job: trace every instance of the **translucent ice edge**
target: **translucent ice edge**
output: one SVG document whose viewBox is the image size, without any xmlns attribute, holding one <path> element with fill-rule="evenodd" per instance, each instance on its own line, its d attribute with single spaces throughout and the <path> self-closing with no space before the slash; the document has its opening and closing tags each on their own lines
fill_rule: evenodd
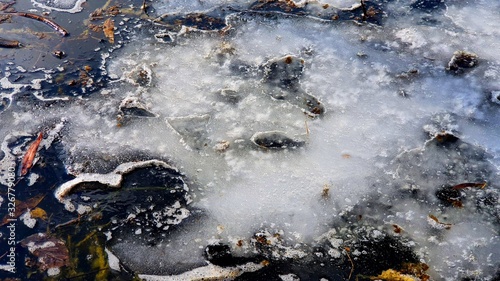
<svg viewBox="0 0 500 281">
<path fill-rule="evenodd" d="M 74 179 L 67 182 L 58 187 L 54 192 L 55 196 L 60 202 L 64 202 L 64 197 L 76 186 L 82 183 L 89 182 L 94 182 L 103 184 L 113 188 L 119 187 L 122 181 L 122 176 L 136 169 L 141 168 L 155 166 L 159 166 L 170 169 L 177 170 L 163 161 L 154 159 L 152 160 L 143 161 L 137 162 L 133 162 L 120 164 L 115 170 L 109 173 L 105 174 L 87 173 L 83 173 L 79 175 Z"/>
</svg>

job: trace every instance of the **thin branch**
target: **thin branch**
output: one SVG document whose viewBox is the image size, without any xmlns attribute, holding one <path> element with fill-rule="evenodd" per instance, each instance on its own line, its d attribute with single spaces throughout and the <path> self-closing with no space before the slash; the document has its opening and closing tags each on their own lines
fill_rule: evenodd
<svg viewBox="0 0 500 281">
<path fill-rule="evenodd" d="M 45 17 L 38 15 L 30 13 L 18 12 L 20 13 L 11 13 L 14 15 L 33 19 L 44 23 L 61 34 L 62 36 L 66 36 L 69 35 L 69 32 L 61 26 L 54 21 Z"/>
</svg>

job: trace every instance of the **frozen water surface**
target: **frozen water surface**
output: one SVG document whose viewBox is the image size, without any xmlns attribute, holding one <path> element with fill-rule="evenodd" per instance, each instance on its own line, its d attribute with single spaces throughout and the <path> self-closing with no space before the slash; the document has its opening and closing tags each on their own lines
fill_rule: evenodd
<svg viewBox="0 0 500 281">
<path fill-rule="evenodd" d="M 27 112 L 15 112 L 15 105 L 2 113 L 3 159 L 0 167 L 5 170 L 16 153 L 9 143 L 14 134 L 21 137 L 35 130 L 34 118 L 43 123 L 65 118 L 61 141 L 66 169 L 77 178 L 60 186 L 94 180 L 111 187 L 121 184 L 120 163 L 98 165 L 83 163 L 94 153 L 118 157 L 139 151 L 154 158 L 168 159 L 185 177 L 192 199 L 184 200 L 191 212 L 176 202 L 168 206 L 169 217 L 178 219 L 166 223 L 179 226 L 151 246 L 139 239 L 145 228 L 139 226 L 119 232 L 119 238 L 106 251 L 147 280 L 185 280 L 201 276 L 233 279 L 245 272 L 257 272 L 266 266 L 254 261 L 230 267 L 207 266 L 203 254 L 207 245 L 228 245 L 234 256 L 249 257 L 256 252 L 251 246 L 263 239 L 269 242 L 271 261 L 291 259 L 305 262 L 323 254 L 311 248 L 323 246 L 327 257 L 340 260 L 347 258 L 344 246 L 355 245 L 349 233 L 363 233 L 376 240 L 387 236 L 401 238 L 403 244 L 412 248 L 418 261 L 428 264 L 430 278 L 437 280 L 459 280 L 463 278 L 498 279 L 500 254 L 499 227 L 500 107 L 494 98 L 500 87 L 500 39 L 499 7 L 497 1 L 444 1 L 445 6 L 429 1 L 414 1 L 394 1 L 384 4 L 385 19 L 383 25 L 321 19 L 314 16 L 287 16 L 281 13 L 270 15 L 245 11 L 249 1 L 160 1 L 153 4 L 158 14 L 181 14 L 212 11 L 221 6 L 232 6 L 236 11 L 226 16 L 227 30 L 211 32 L 183 28 L 170 43 L 159 43 L 153 36 L 137 35 L 137 40 L 112 53 L 106 71 L 113 80 L 108 88 L 83 100 L 63 101 Z M 478 64 L 471 68 L 449 69 L 448 63 L 457 50 L 477 54 Z M 346 8 L 359 4 L 355 1 L 295 1 L 296 6 L 306 9 Z M 22 89 L 4 79 L 2 89 L 14 89 L 10 97 Z M 282 280 L 296 280 L 292 271 L 279 273 Z M 353 251 L 354 264 L 363 260 L 364 251 Z M 355 224 L 360 224 L 360 232 L 352 229 Z"/>
</svg>

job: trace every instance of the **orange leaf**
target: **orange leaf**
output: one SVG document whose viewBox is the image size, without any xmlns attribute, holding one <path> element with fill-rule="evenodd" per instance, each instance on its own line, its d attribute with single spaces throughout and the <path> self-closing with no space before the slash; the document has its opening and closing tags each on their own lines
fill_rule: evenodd
<svg viewBox="0 0 500 281">
<path fill-rule="evenodd" d="M 21 175 L 22 176 L 26 175 L 29 169 L 32 167 L 34 159 L 38 150 L 39 145 L 43 137 L 43 133 L 41 132 L 40 132 L 37 138 L 30 146 L 27 151 L 22 160 L 22 164 Z"/>
<path fill-rule="evenodd" d="M 108 40 L 111 44 L 114 44 L 114 23 L 112 19 L 110 18 L 109 18 L 104 22 L 103 27 L 103 31 Z"/>
</svg>

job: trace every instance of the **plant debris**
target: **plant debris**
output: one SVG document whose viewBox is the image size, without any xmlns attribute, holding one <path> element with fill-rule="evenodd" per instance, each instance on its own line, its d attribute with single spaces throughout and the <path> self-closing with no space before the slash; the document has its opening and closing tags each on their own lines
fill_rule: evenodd
<svg viewBox="0 0 500 281">
<path fill-rule="evenodd" d="M 34 255 L 38 257 L 38 261 L 37 266 L 41 271 L 45 271 L 52 268 L 58 268 L 69 265 L 69 252 L 65 244 L 65 242 L 57 238 L 48 235 L 44 233 L 37 233 L 26 238 L 21 241 L 21 245 L 26 248 Z"/>
<path fill-rule="evenodd" d="M 23 158 L 21 164 L 22 166 L 20 175 L 22 176 L 26 175 L 30 168 L 32 167 L 34 159 L 38 150 L 38 148 L 43 137 L 43 133 L 41 132 L 40 132 L 36 140 L 31 144 Z"/>
<path fill-rule="evenodd" d="M 45 210 L 41 209 L 43 208 L 36 207 L 35 209 L 31 210 L 31 217 L 33 218 L 37 218 L 46 221 L 48 218 L 48 216 Z"/>
<path fill-rule="evenodd" d="M 14 13 L 14 15 L 20 16 L 33 19 L 44 23 L 49 26 L 53 29 L 58 32 L 63 36 L 65 36 L 69 35 L 69 32 L 64 28 L 52 20 L 42 16 L 30 13 Z"/>
<path fill-rule="evenodd" d="M 4 216 L 1 223 L 0 222 L 0 227 L 8 223 L 10 219 L 14 218 L 18 218 L 20 216 L 25 212 L 30 209 L 34 209 L 42 200 L 45 196 L 46 195 L 39 194 L 23 202 L 21 201 L 16 201 L 14 214 L 9 214 L 9 213 Z"/>
<path fill-rule="evenodd" d="M 452 189 L 456 190 L 458 189 L 462 189 L 472 187 L 477 187 L 481 189 L 484 189 L 487 185 L 487 183 L 485 182 L 483 183 L 464 183 L 453 186 Z"/>
<path fill-rule="evenodd" d="M 482 183 L 463 183 L 452 186 L 443 186 L 436 191 L 436 197 L 447 206 L 451 205 L 455 207 L 462 208 L 463 204 L 462 200 L 465 199 L 465 194 L 461 190 L 468 188 L 477 188 L 484 189 L 487 185 L 486 181 Z"/>
<path fill-rule="evenodd" d="M 7 48 L 17 48 L 21 47 L 21 46 L 20 42 L 16 40 L 12 40 L 1 38 L 0 39 L 0 47 Z"/>
<path fill-rule="evenodd" d="M 111 44 L 114 44 L 114 21 L 110 18 L 109 18 L 104 22 L 103 26 L 103 30 L 104 34 L 108 40 Z"/>
<path fill-rule="evenodd" d="M 478 65 L 479 59 L 477 55 L 476 54 L 464 51 L 456 51 L 448 64 L 448 66 L 447 70 L 448 70 L 456 74 L 460 74 L 461 73 L 467 68 L 472 68 Z"/>
<path fill-rule="evenodd" d="M 445 229 L 449 230 L 451 228 L 452 224 L 440 222 L 437 217 L 431 214 L 428 217 L 428 222 L 433 228 L 440 229 Z"/>
</svg>

